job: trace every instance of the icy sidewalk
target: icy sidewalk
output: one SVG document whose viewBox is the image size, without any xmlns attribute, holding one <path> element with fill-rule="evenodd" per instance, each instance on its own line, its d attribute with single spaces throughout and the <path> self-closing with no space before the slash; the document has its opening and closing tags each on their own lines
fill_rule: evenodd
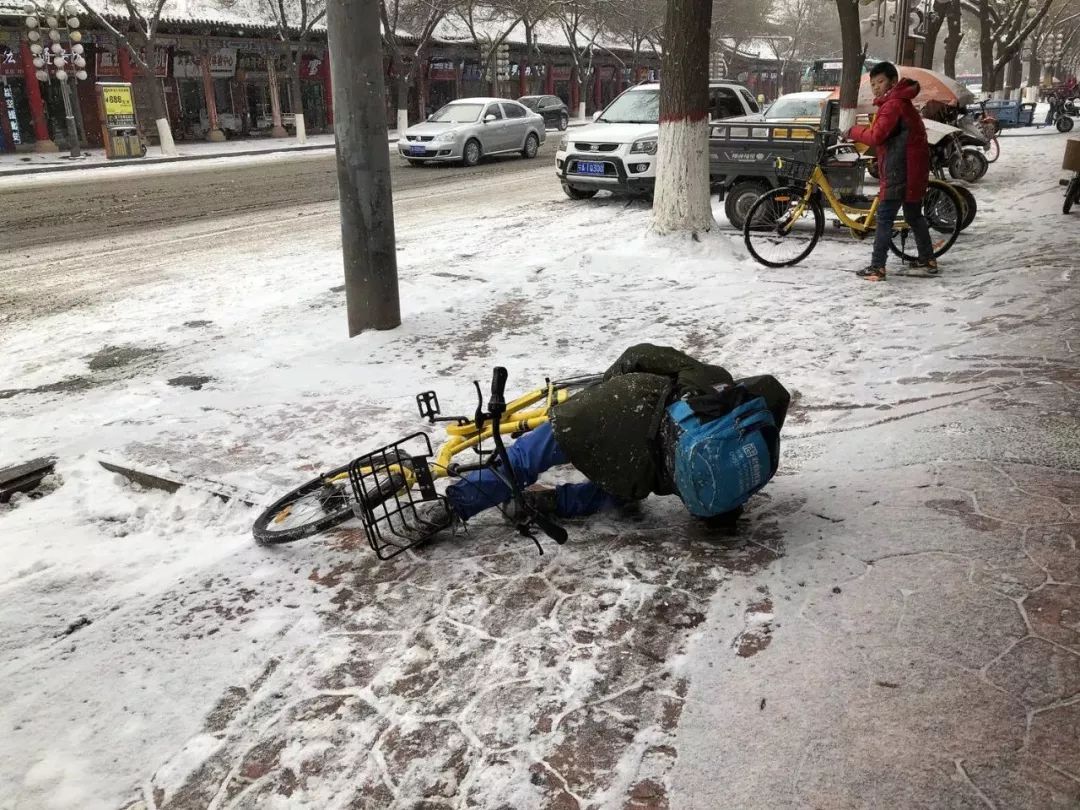
<svg viewBox="0 0 1080 810">
<path fill-rule="evenodd" d="M 61 455 L 61 487 L 0 516 L 0 548 L 10 573 L 0 583 L 0 713 L 13 730 L 0 746 L 0 781 L 14 786 L 10 806 L 99 808 L 510 808 L 1045 807 L 1079 802 L 1080 567 L 1074 242 L 1060 208 L 1056 151 L 1064 138 L 1012 140 L 979 187 L 980 218 L 947 257 L 941 277 L 866 284 L 839 270 L 863 263 L 869 247 L 831 230 L 810 261 L 793 271 L 766 271 L 747 260 L 735 234 L 677 247 L 641 237 L 648 211 L 617 201 L 501 203 L 403 227 L 399 255 L 406 322 L 399 330 L 344 339 L 335 219 L 302 218 L 295 240 L 247 239 L 227 246 L 187 237 L 182 258 L 154 254 L 162 272 L 113 301 L 103 297 L 29 320 L 0 338 L 9 374 L 0 401 L 4 456 Z M 379 565 L 354 526 L 281 549 L 254 548 L 247 533 L 253 511 L 189 489 L 174 496 L 137 490 L 96 467 L 101 450 L 268 497 L 319 469 L 417 428 L 413 393 L 436 387 L 448 412 L 474 406 L 468 381 L 507 364 L 514 390 L 543 376 L 597 370 L 638 339 L 673 344 L 742 373 L 773 372 L 794 391 L 781 475 L 754 502 L 737 539 L 707 535 L 670 499 L 649 499 L 641 512 L 570 524 L 571 543 L 540 556 L 493 515 L 474 520 L 468 533 Z"/>
</svg>

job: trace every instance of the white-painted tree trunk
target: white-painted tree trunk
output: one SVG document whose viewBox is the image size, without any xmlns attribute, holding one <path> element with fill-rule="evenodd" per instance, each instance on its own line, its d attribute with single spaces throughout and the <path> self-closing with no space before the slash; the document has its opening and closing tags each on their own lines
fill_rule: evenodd
<svg viewBox="0 0 1080 810">
<path fill-rule="evenodd" d="M 306 127 L 303 113 L 295 113 L 294 118 L 297 141 L 300 144 L 307 144 L 306 131 Z"/>
<path fill-rule="evenodd" d="M 177 156 L 177 152 L 169 124 L 168 119 L 164 118 L 159 118 L 155 122 L 159 138 L 159 143 L 162 154 L 166 156 Z"/>
<path fill-rule="evenodd" d="M 843 108 L 840 110 L 839 125 L 840 132 L 845 133 L 849 129 L 856 124 L 857 118 L 857 111 L 853 108 Z"/>
<path fill-rule="evenodd" d="M 679 231 L 702 233 L 710 231 L 714 223 L 710 204 L 709 181 L 708 125 L 706 120 L 691 121 L 685 119 L 660 123 L 656 169 L 656 177 L 651 227 L 655 233 L 664 234 Z"/>
<path fill-rule="evenodd" d="M 578 105 L 577 118 L 581 120 L 585 120 L 586 116 L 586 104 L 584 101 L 580 101 Z"/>
<path fill-rule="evenodd" d="M 405 109 L 397 109 L 397 131 L 399 136 L 403 136 L 404 132 L 408 127 L 408 111 Z"/>
</svg>

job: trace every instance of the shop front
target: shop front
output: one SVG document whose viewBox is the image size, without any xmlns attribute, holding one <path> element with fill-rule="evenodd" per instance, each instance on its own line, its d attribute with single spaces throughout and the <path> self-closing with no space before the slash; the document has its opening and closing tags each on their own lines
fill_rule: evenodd
<svg viewBox="0 0 1080 810">
<path fill-rule="evenodd" d="M 0 152 L 12 152 L 19 148 L 34 142 L 34 137 L 29 103 L 19 57 L 17 41 L 3 40 L 4 34 L 0 32 Z"/>
</svg>

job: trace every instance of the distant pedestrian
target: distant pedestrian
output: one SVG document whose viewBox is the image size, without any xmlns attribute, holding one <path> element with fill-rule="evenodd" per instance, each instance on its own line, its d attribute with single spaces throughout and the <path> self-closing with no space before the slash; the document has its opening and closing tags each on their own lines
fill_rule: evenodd
<svg viewBox="0 0 1080 810">
<path fill-rule="evenodd" d="M 875 104 L 879 109 L 871 126 L 853 126 L 848 133 L 849 139 L 874 147 L 880 180 L 879 205 L 876 214 L 876 233 L 870 265 L 858 271 L 857 275 L 869 281 L 884 281 L 886 277 L 885 265 L 896 216 L 902 208 L 904 217 L 914 236 L 919 258 L 911 265 L 933 275 L 938 272 L 928 225 L 922 209 L 922 201 L 928 186 L 930 166 L 930 154 L 925 127 L 912 102 L 920 90 L 919 82 L 900 78 L 893 63 L 880 62 L 870 70 L 870 82 Z"/>
</svg>

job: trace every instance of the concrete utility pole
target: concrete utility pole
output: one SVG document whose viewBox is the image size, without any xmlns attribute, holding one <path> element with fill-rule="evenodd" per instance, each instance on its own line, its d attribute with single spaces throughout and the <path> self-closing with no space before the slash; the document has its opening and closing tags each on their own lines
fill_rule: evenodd
<svg viewBox="0 0 1080 810">
<path fill-rule="evenodd" d="M 379 0 L 329 0 L 327 20 L 332 74 L 334 114 L 348 322 L 350 338 L 367 329 L 393 329 L 401 324 L 385 103 Z"/>
</svg>

